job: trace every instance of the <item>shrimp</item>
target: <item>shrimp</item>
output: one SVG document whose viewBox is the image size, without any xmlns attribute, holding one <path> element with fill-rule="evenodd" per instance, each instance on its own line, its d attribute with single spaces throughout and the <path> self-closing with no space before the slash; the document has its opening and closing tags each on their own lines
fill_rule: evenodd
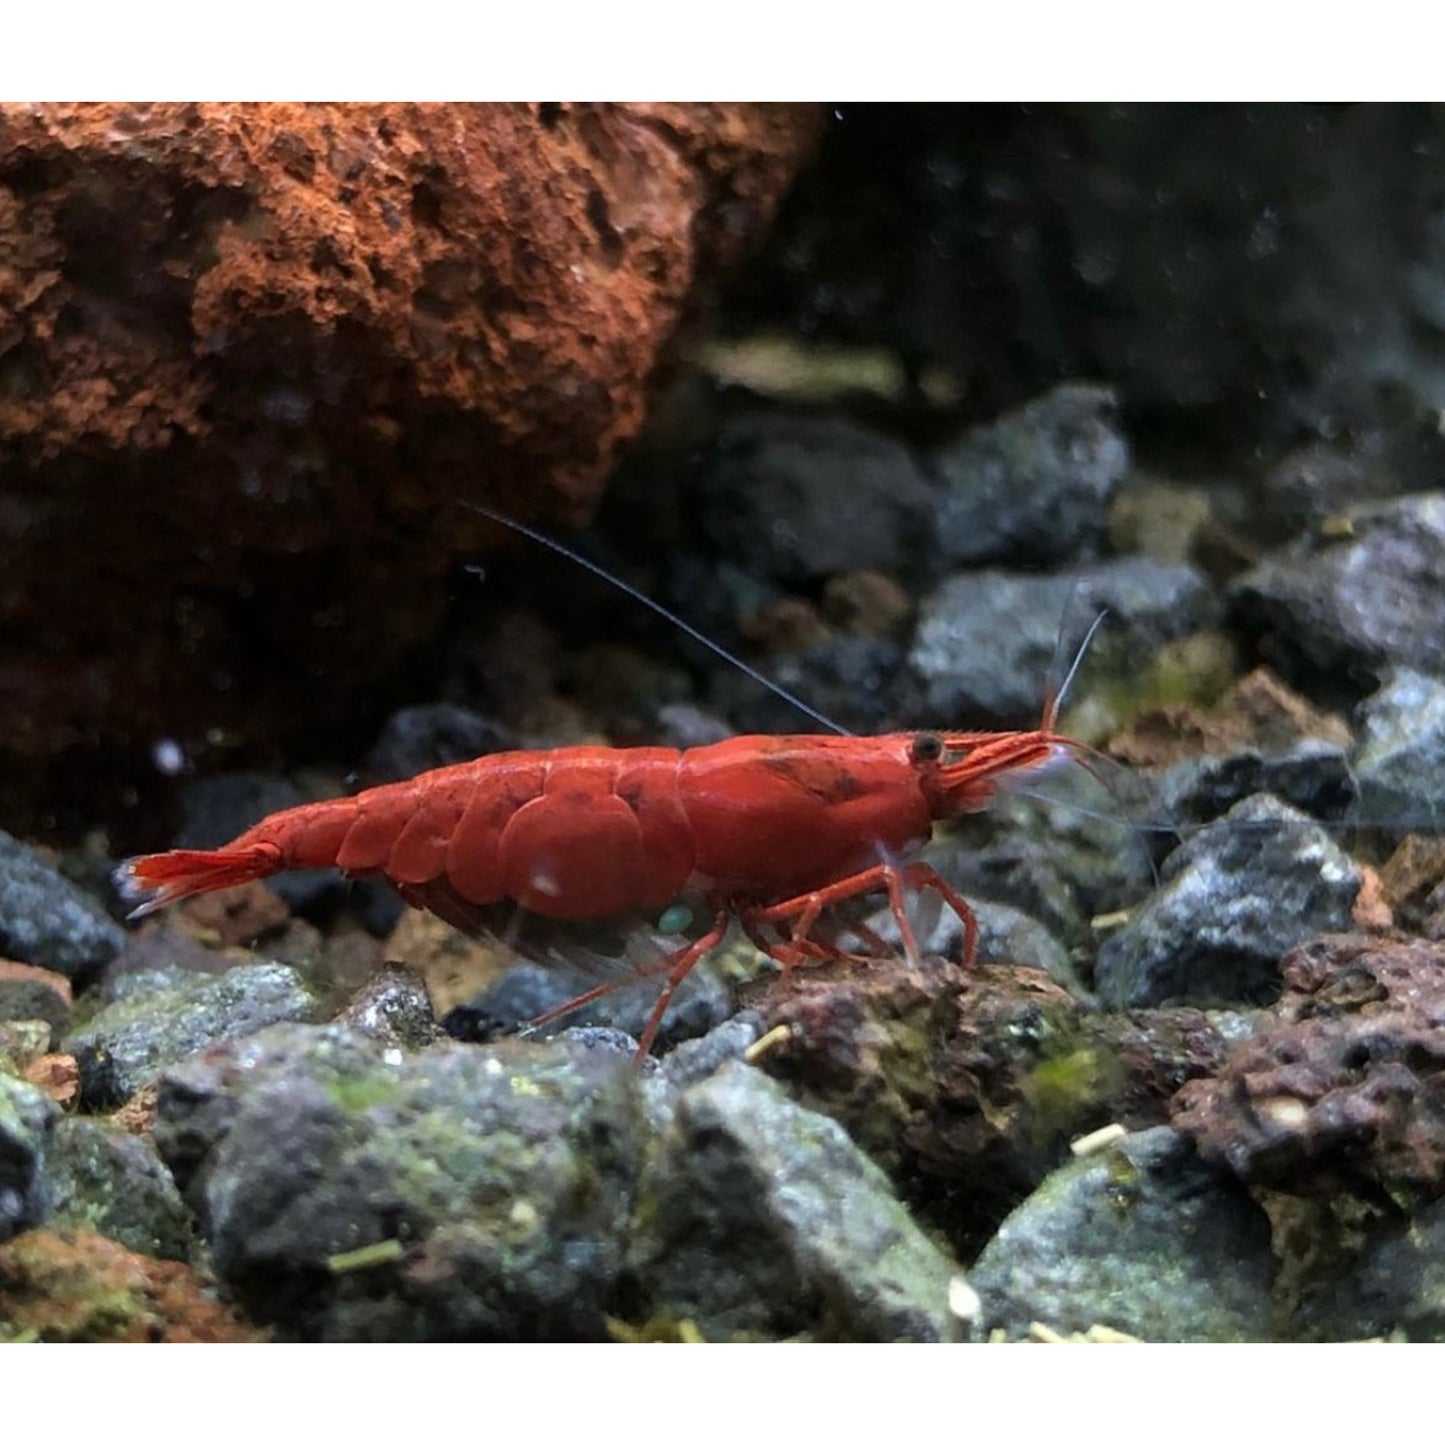
<svg viewBox="0 0 1445 1445">
<path fill-rule="evenodd" d="M 936 822 L 987 808 L 1000 780 L 1077 754 L 1078 745 L 1056 731 L 1057 697 L 1036 730 L 1012 732 L 903 732 L 874 736 L 742 736 L 695 748 L 581 746 L 490 754 L 346 797 L 298 806 L 272 814 L 220 849 L 171 851 L 129 859 L 116 872 L 122 894 L 140 902 L 130 916 L 136 919 L 185 897 L 298 869 L 335 866 L 352 877 L 384 876 L 407 902 L 470 932 L 482 926 L 490 908 L 507 900 L 552 920 L 588 920 L 665 907 L 689 888 L 704 897 L 712 919 L 706 932 L 632 975 L 665 978 L 638 1045 L 638 1060 L 648 1055 L 673 992 L 702 957 L 719 944 L 734 917 L 754 943 L 788 969 L 803 960 L 847 957 L 813 934 L 825 909 L 862 894 L 884 889 L 909 958 L 919 953 L 905 905 L 905 889 L 936 891 L 964 926 L 964 963 L 974 959 L 978 927 L 968 904 L 930 865 L 904 860 L 928 839 Z M 544 1017 L 549 1020 L 608 991 L 608 983 Z"/>
</svg>

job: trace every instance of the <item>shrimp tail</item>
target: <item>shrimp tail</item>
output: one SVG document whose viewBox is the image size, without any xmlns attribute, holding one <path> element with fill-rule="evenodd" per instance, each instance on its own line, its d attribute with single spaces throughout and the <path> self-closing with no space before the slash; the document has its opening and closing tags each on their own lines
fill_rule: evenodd
<svg viewBox="0 0 1445 1445">
<path fill-rule="evenodd" d="M 114 882 L 123 899 L 138 904 L 127 916 L 132 920 L 142 918 L 182 898 L 271 876 L 285 867 L 280 849 L 273 843 L 264 843 L 213 850 L 177 850 L 130 859 L 115 869 Z"/>
</svg>

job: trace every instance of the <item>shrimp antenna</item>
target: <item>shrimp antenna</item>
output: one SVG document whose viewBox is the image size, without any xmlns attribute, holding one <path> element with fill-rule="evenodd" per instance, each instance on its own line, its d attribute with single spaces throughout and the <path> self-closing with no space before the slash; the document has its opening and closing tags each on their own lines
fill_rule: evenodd
<svg viewBox="0 0 1445 1445">
<path fill-rule="evenodd" d="M 1095 636 L 1108 617 L 1108 608 L 1103 608 L 1098 614 L 1089 628 L 1077 651 L 1069 670 L 1052 702 L 1052 714 L 1055 719 L 1074 680 Z"/>
<path fill-rule="evenodd" d="M 854 736 L 850 731 L 811 707 L 778 683 L 731 652 L 662 604 L 592 560 L 543 532 L 479 503 L 458 499 L 460 505 L 547 548 L 609 584 L 667 621 L 725 662 L 736 668 L 754 681 L 828 730 L 843 736 Z"/>
</svg>

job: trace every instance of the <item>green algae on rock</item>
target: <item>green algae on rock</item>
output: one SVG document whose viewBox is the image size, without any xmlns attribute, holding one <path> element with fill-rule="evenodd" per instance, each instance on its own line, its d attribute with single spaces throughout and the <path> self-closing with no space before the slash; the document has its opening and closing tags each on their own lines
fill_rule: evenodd
<svg viewBox="0 0 1445 1445">
<path fill-rule="evenodd" d="M 246 1342 L 263 1337 L 215 1299 L 201 1278 L 185 1264 L 132 1254 L 116 1241 L 80 1230 L 60 1232 L 40 1228 L 0 1245 L 0 1341 L 79 1342 Z"/>
<path fill-rule="evenodd" d="M 199 1213 L 219 1277 L 253 1313 L 290 1337 L 337 1340 L 602 1339 L 643 1150 L 644 1108 L 636 1076 L 623 1054 L 512 1042 L 486 1047 L 444 1043 L 409 1057 L 344 1026 L 286 1025 L 225 1044 L 168 1071 L 161 1084 L 156 1141 Z M 337 1272 L 333 1263 L 390 1241 L 402 1247 L 362 1256 L 371 1267 Z"/>
<path fill-rule="evenodd" d="M 53 1228 L 83 1229 L 112 1239 L 127 1249 L 154 1258 L 192 1262 L 198 1242 L 192 1217 L 150 1140 L 125 1133 L 99 1119 L 72 1117 L 59 1120 L 46 1158 L 52 1209 L 46 1222 Z"/>
</svg>

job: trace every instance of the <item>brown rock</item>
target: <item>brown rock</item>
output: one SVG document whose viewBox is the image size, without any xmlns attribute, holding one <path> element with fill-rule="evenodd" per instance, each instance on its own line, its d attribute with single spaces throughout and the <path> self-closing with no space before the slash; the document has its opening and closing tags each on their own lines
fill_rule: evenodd
<svg viewBox="0 0 1445 1445">
<path fill-rule="evenodd" d="M 813 107 L 268 104 L 0 105 L 0 695 L 0 750 L 37 759 L 100 743 L 140 751 L 157 738 L 221 732 L 253 739 L 333 717 L 440 616 L 447 567 L 480 550 L 486 524 L 452 503 L 483 494 L 522 516 L 581 517 L 595 500 L 620 445 L 642 424 L 651 380 L 680 324 L 714 277 L 758 240 L 818 129 Z"/>
<path fill-rule="evenodd" d="M 804 650 L 824 645 L 831 640 L 833 633 L 811 602 L 801 598 L 790 597 L 781 599 L 742 619 L 741 630 L 744 636 L 762 651 L 770 653 L 784 653 Z"/>
<path fill-rule="evenodd" d="M 78 1064 L 72 1055 L 51 1053 L 44 1055 L 30 1063 L 24 1070 L 25 1079 L 47 1094 L 52 1100 L 63 1107 L 70 1107 L 78 1100 L 80 1083 Z"/>
<path fill-rule="evenodd" d="M 153 1136 L 160 1082 L 154 1081 L 143 1086 L 109 1117 L 112 1124 L 124 1132 L 141 1137 Z"/>
<path fill-rule="evenodd" d="M 822 603 L 824 616 L 834 625 L 850 635 L 880 638 L 896 637 L 913 610 L 913 601 L 905 589 L 891 577 L 874 570 L 863 570 L 831 577 L 825 584 Z"/>
<path fill-rule="evenodd" d="M 112 1240 L 83 1231 L 61 1233 L 36 1229 L 0 1245 L 0 1339 L 48 1342 L 240 1342 L 265 1338 L 214 1299 L 198 1275 L 186 1265 L 133 1254 Z"/>
<path fill-rule="evenodd" d="M 186 899 L 180 906 L 180 911 L 199 938 L 223 948 L 248 945 L 285 927 L 291 915 L 286 903 L 261 881 L 248 883 Z"/>
<path fill-rule="evenodd" d="M 107 976 L 178 968 L 200 973 L 217 974 L 223 972 L 237 961 L 233 955 L 219 951 L 220 937 L 213 924 L 201 923 L 181 922 L 181 910 L 172 909 L 147 919 L 134 931 L 129 934 L 121 951 L 108 967 Z M 217 895 L 222 907 L 226 905 L 226 892 Z"/>
<path fill-rule="evenodd" d="M 1305 1195 L 1351 1190 L 1368 1198 L 1437 1197 L 1445 1192 L 1445 945 L 1425 942 L 1388 942 L 1350 935 L 1317 939 L 1291 952 L 1282 964 L 1287 990 L 1255 1035 L 1232 1050 L 1216 1077 L 1193 1081 L 1180 1090 L 1173 1104 L 1175 1126 L 1194 1137 L 1202 1156 L 1231 1167 L 1245 1182 Z"/>
<path fill-rule="evenodd" d="M 1445 839 L 1410 833 L 1403 838 L 1379 871 L 1379 884 L 1384 901 L 1401 927 L 1437 940 L 1445 935 Z"/>
<path fill-rule="evenodd" d="M 1201 754 L 1222 755 L 1248 748 L 1284 749 L 1305 738 L 1318 738 L 1346 747 L 1353 745 L 1349 729 L 1338 716 L 1314 708 L 1266 668 L 1257 668 L 1235 683 L 1213 708 L 1202 708 L 1189 704 L 1170 705 L 1142 715 L 1109 741 L 1109 753 L 1121 761 L 1140 767 L 1165 766 Z"/>
<path fill-rule="evenodd" d="M 1374 868 L 1366 864 L 1360 864 L 1361 886 L 1352 909 L 1351 920 L 1353 927 L 1360 932 L 1388 932 L 1394 927 L 1395 919 L 1380 873 Z"/>
<path fill-rule="evenodd" d="M 981 1245 L 1001 1219 L 1067 1156 L 1070 1139 L 1114 1121 L 1134 1130 L 1166 1121 L 1169 1099 L 1182 1082 L 1218 1067 L 1224 1042 L 1206 1016 L 1194 1009 L 1151 1010 L 1119 1015 L 1091 1014 L 1042 970 L 1004 965 L 960 966 L 928 958 L 916 969 L 894 958 L 797 970 L 745 1000 L 762 1013 L 767 1030 L 786 1026 L 786 1040 L 756 1054 L 760 1066 L 786 1082 L 799 1103 L 835 1118 L 888 1174 L 910 1204 L 966 1254 Z"/>
<path fill-rule="evenodd" d="M 409 910 L 403 914 L 386 945 L 386 956 L 423 977 L 435 1016 L 439 1019 L 501 977 L 517 959 L 513 952 L 491 937 L 470 938 L 432 914 Z"/>
</svg>

